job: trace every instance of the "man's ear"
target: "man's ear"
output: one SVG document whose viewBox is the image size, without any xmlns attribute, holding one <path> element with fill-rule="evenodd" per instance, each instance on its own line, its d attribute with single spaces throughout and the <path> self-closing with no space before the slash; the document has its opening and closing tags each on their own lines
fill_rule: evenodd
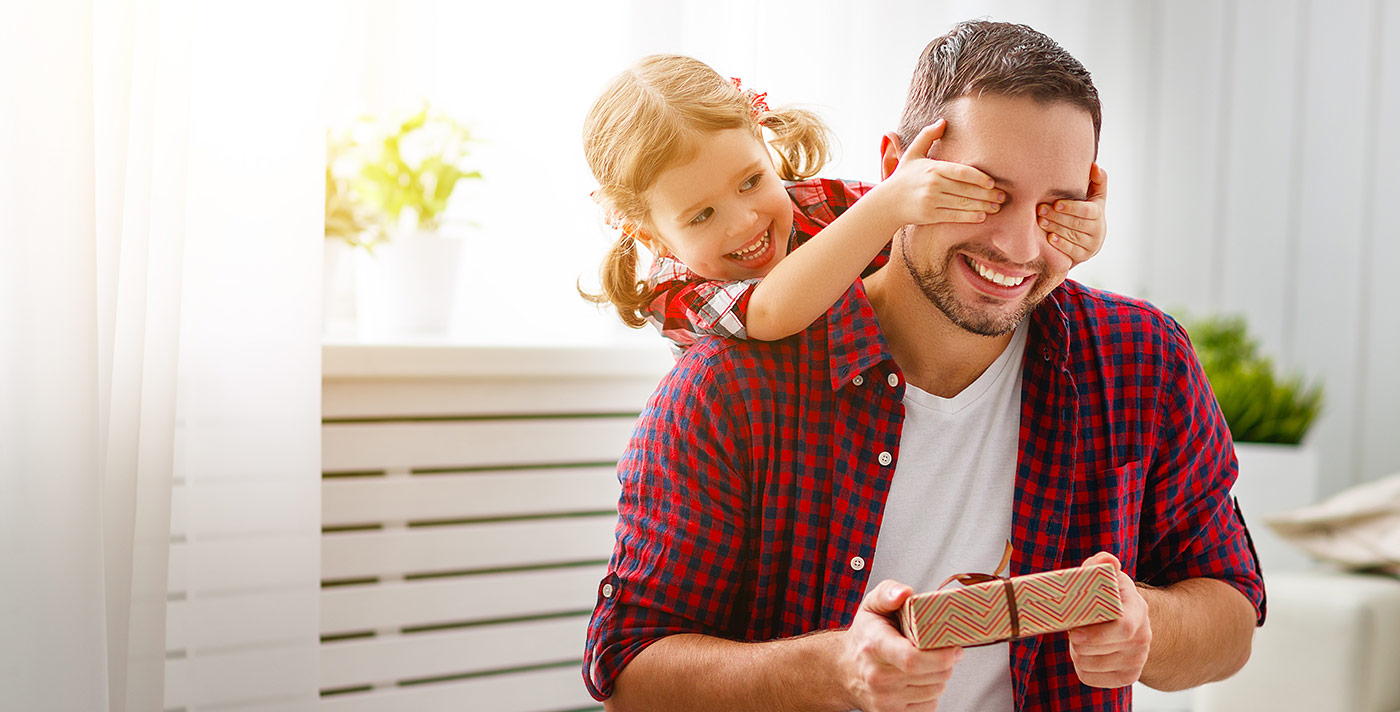
<svg viewBox="0 0 1400 712">
<path fill-rule="evenodd" d="M 897 168 L 903 153 L 903 149 L 897 132 L 890 132 L 882 136 L 880 148 L 881 152 L 881 180 L 888 178 Z"/>
</svg>

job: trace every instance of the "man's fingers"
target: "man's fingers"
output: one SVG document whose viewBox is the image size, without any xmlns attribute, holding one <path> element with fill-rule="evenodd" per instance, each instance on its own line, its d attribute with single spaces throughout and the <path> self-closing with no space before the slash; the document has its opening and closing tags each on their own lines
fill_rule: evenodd
<svg viewBox="0 0 1400 712">
<path fill-rule="evenodd" d="M 1116 647 L 1121 647 L 1123 643 L 1131 638 L 1132 633 L 1120 619 L 1085 626 L 1068 631 L 1069 639 L 1073 647 L 1092 654 L 1101 654 Z"/>
<path fill-rule="evenodd" d="M 1121 563 L 1117 557 L 1108 552 L 1101 551 L 1086 559 L 1081 566 L 1090 566 L 1102 563 L 1112 563 L 1116 569 L 1121 570 Z"/>
<path fill-rule="evenodd" d="M 940 683 L 929 685 L 914 685 L 909 687 L 906 702 L 909 704 L 917 704 L 935 701 L 942 695 L 946 688 L 946 683 Z"/>
<path fill-rule="evenodd" d="M 940 118 L 922 129 L 905 151 L 901 159 L 901 164 L 911 160 L 927 158 L 934 142 L 942 137 L 946 128 L 946 120 Z"/>
<path fill-rule="evenodd" d="M 1113 672 L 1132 668 L 1141 663 L 1140 658 L 1146 657 L 1141 652 L 1135 651 L 1116 650 L 1111 652 L 1102 654 L 1087 654 L 1083 652 L 1071 651 L 1071 656 L 1077 670 L 1081 672 L 1098 673 Z"/>
<path fill-rule="evenodd" d="M 1094 684 L 1090 681 L 1095 676 L 1108 676 L 1127 675 L 1136 678 L 1145 662 L 1148 653 L 1147 649 L 1118 651 L 1102 655 L 1088 655 L 1071 651 L 1072 660 L 1079 675 L 1086 684 Z"/>
<path fill-rule="evenodd" d="M 1094 644 L 1077 644 L 1070 646 L 1072 651 L 1076 654 L 1082 656 L 1100 656 L 1114 654 L 1122 651 L 1125 647 L 1126 639 L 1110 643 Z"/>
<path fill-rule="evenodd" d="M 879 663 L 908 674 L 915 663 L 914 653 L 918 651 L 910 642 L 895 631 L 891 630 L 888 635 L 882 636 L 872 642 L 871 651 Z"/>
<path fill-rule="evenodd" d="M 904 602 L 913 592 L 911 588 L 893 580 L 887 579 L 882 581 L 873 589 L 866 594 L 861 604 L 861 609 L 882 615 L 882 616 L 899 610 Z"/>
<path fill-rule="evenodd" d="M 907 649 L 890 648 L 891 656 L 884 661 L 904 673 L 922 679 L 922 685 L 946 681 L 956 663 L 962 658 L 962 648 L 954 647 L 931 650 L 921 650 L 909 644 Z M 907 642 L 902 637 L 900 641 Z"/>
</svg>

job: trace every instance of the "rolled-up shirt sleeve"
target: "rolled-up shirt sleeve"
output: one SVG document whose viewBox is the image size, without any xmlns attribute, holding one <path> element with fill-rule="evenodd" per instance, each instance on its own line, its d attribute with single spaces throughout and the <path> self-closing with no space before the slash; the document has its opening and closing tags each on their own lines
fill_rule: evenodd
<svg viewBox="0 0 1400 712">
<path fill-rule="evenodd" d="M 640 417 L 617 471 L 622 487 L 615 544 L 606 576 L 598 585 L 596 604 L 588 629 L 582 674 L 591 695 L 600 701 L 610 696 L 620 671 L 649 645 L 667 636 L 684 633 L 724 636 L 744 567 L 747 430 L 745 409 L 730 406 L 736 380 L 717 377 L 707 357 L 719 348 L 706 342 L 687 353 L 660 385 Z"/>
<path fill-rule="evenodd" d="M 1140 552 L 1139 579 L 1157 586 L 1192 578 L 1217 578 L 1235 587 L 1255 606 L 1256 624 L 1263 624 L 1266 612 L 1265 591 L 1256 556 L 1246 528 L 1229 493 L 1239 471 L 1230 432 L 1184 329 L 1169 319 L 1165 348 L 1169 357 L 1165 365 L 1169 382 L 1162 384 L 1156 450 L 1144 516 L 1153 516 L 1152 526 L 1144 526 Z"/>
</svg>

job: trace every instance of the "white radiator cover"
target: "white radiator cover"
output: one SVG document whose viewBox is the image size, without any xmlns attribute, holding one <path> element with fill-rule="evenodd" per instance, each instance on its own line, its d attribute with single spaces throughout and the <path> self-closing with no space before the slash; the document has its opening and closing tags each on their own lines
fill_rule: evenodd
<svg viewBox="0 0 1400 712">
<path fill-rule="evenodd" d="M 598 708 L 585 690 L 580 671 L 586 626 L 612 546 L 618 491 L 615 466 L 647 397 L 673 362 L 659 341 L 656 350 L 327 346 L 324 353 L 320 629 L 320 708 L 336 712 L 445 709 L 538 710 Z"/>
</svg>

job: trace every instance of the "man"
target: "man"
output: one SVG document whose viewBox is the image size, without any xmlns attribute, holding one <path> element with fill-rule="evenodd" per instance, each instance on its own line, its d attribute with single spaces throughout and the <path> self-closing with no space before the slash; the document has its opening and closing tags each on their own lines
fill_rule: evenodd
<svg viewBox="0 0 1400 712">
<path fill-rule="evenodd" d="M 1236 468 L 1230 437 L 1184 333 L 1171 319 L 1144 303 L 1065 282 L 1069 259 L 1049 245 L 1038 212 L 1057 199 L 1085 200 L 1097 149 L 1100 104 L 1086 70 L 1051 40 L 1021 25 L 963 23 L 928 46 L 915 72 L 899 133 L 882 140 L 882 174 L 889 176 L 918 129 L 941 117 L 949 126 L 930 156 L 979 167 L 1008 195 L 1003 207 L 980 224 L 906 226 L 893 239 L 889 263 L 869 276 L 806 332 L 778 343 L 702 341 L 680 361 L 649 404 L 619 469 L 624 484 L 616 548 L 590 626 L 584 673 L 590 691 L 611 709 L 1128 710 L 1131 682 L 1163 689 L 1180 689 L 1229 676 L 1247 660 L 1253 627 L 1263 619 L 1263 589 L 1246 532 L 1227 496 Z M 993 569 L 1007 539 L 1015 546 L 1010 571 L 1018 575 L 1100 561 L 1121 562 L 1122 619 L 1057 634 L 974 649 L 917 650 L 899 635 L 889 616 L 913 591 L 930 589 L 950 573 Z"/>
</svg>

